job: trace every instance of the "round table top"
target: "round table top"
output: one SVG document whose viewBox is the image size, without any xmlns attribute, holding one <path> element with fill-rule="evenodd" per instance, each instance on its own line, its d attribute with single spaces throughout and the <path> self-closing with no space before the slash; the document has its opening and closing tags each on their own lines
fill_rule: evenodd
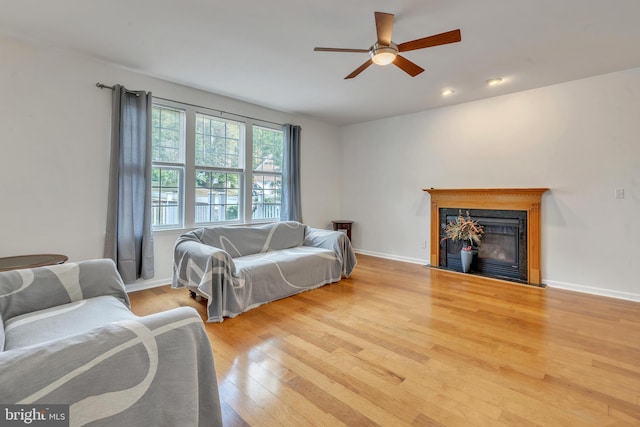
<svg viewBox="0 0 640 427">
<path fill-rule="evenodd" d="M 0 258 L 0 271 L 5 271 L 18 269 L 31 268 L 50 265 L 60 264 L 65 262 L 69 259 L 67 256 L 58 254 L 33 254 L 27 255 L 15 256 Z"/>
<path fill-rule="evenodd" d="M 353 222 L 354 221 L 346 220 L 332 220 L 332 223 L 339 224 L 352 224 Z"/>
</svg>

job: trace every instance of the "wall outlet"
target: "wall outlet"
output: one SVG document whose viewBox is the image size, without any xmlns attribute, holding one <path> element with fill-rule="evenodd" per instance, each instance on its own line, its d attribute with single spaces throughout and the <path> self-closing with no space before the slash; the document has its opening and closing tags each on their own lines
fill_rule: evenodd
<svg viewBox="0 0 640 427">
<path fill-rule="evenodd" d="M 619 188 L 615 189 L 615 198 L 618 199 L 624 199 L 625 195 L 624 192 L 624 188 Z"/>
<path fill-rule="evenodd" d="M 427 240 L 424 240 L 421 245 L 421 248 L 426 249 L 427 247 Z"/>
</svg>

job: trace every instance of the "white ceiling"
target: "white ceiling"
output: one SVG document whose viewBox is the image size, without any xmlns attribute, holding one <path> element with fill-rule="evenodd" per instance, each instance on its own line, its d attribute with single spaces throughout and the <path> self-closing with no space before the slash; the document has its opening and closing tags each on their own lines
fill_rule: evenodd
<svg viewBox="0 0 640 427">
<path fill-rule="evenodd" d="M 640 66 L 640 0 L 288 0 L 108 0 L 0 0 L 0 32 L 47 46 L 67 49 L 164 79 L 292 113 L 309 115 L 332 124 L 341 125 L 400 115 Z M 427 70 L 413 79 L 393 65 L 382 67 L 372 65 L 355 79 L 344 80 L 345 76 L 368 59 L 367 54 L 313 52 L 315 46 L 367 49 L 376 41 L 374 10 L 396 14 L 392 41 L 399 43 L 459 28 L 462 33 L 462 42 L 404 53 L 405 57 Z M 490 88 L 483 84 L 486 80 L 498 76 L 504 79 L 503 85 Z M 454 88 L 455 95 L 445 98 L 441 95 L 442 88 Z"/>
</svg>

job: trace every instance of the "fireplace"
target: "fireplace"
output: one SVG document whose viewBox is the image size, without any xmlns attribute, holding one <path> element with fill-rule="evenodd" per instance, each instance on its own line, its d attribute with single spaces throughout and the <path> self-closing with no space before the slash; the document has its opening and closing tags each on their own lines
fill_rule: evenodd
<svg viewBox="0 0 640 427">
<path fill-rule="evenodd" d="M 452 220 L 461 210 L 465 217 L 467 209 L 471 216 L 486 228 L 472 272 L 491 279 L 502 279 L 541 286 L 540 251 L 540 206 L 542 194 L 549 189 L 543 188 L 503 189 L 431 189 L 422 190 L 431 194 L 431 245 L 430 266 L 461 272 L 461 264 L 459 252 L 461 242 L 442 241 L 441 231 L 449 216 Z"/>
<path fill-rule="evenodd" d="M 471 268 L 471 273 L 494 278 L 510 280 L 528 284 L 527 247 L 527 211 L 475 209 L 469 209 L 462 213 L 465 217 L 468 211 L 470 217 L 484 227 L 484 233 L 478 251 Z M 461 213 L 460 209 L 446 208 L 440 208 L 440 246 L 439 267 L 461 272 L 460 250 L 462 245 L 462 241 L 442 240 L 445 236 L 444 230 L 448 222 L 454 220 Z"/>
</svg>

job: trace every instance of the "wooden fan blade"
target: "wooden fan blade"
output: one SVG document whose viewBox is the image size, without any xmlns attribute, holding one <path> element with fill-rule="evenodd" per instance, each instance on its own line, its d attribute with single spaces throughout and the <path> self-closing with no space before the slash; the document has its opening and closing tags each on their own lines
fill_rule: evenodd
<svg viewBox="0 0 640 427">
<path fill-rule="evenodd" d="M 355 70 L 352 73 L 345 77 L 345 79 L 350 79 L 355 77 L 358 75 L 372 64 L 374 62 L 370 59 L 367 61 Z"/>
<path fill-rule="evenodd" d="M 447 44 L 461 41 L 461 33 L 459 29 L 427 37 L 399 44 L 398 47 L 399 52 L 403 52 Z"/>
<path fill-rule="evenodd" d="M 414 77 L 423 72 L 424 69 L 411 61 L 399 55 L 398 54 L 393 62 L 394 66 L 395 65 L 413 77 Z"/>
<path fill-rule="evenodd" d="M 335 52 L 340 52 L 361 53 L 367 53 L 370 51 L 367 49 L 360 49 L 338 48 L 316 47 L 315 46 L 314 51 Z"/>
<path fill-rule="evenodd" d="M 375 12 L 375 20 L 377 33 L 378 43 L 380 45 L 389 46 L 391 42 L 394 19 L 394 15 L 392 14 L 380 12 Z"/>
</svg>

